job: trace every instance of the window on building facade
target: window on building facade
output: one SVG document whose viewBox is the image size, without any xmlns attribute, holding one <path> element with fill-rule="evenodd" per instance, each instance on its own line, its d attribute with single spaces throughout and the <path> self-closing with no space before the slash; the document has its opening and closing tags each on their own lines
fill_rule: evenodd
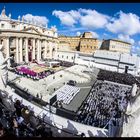
<svg viewBox="0 0 140 140">
<path fill-rule="evenodd" d="M 26 29 L 26 26 L 24 26 L 24 29 Z"/>
<path fill-rule="evenodd" d="M 62 57 L 63 59 L 63 54 Z"/>
<path fill-rule="evenodd" d="M 68 55 L 67 58 L 68 60 Z"/>
<path fill-rule="evenodd" d="M 12 25 L 12 28 L 15 28 L 15 25 Z"/>
<path fill-rule="evenodd" d="M 11 48 L 11 51 L 14 51 L 14 48 Z"/>
<path fill-rule="evenodd" d="M 3 44 L 3 40 L 2 39 L 0 43 Z"/>
<path fill-rule="evenodd" d="M 70 58 L 73 60 L 73 57 Z"/>
<path fill-rule="evenodd" d="M 4 24 L 1 24 L 1 28 L 4 28 Z"/>
</svg>

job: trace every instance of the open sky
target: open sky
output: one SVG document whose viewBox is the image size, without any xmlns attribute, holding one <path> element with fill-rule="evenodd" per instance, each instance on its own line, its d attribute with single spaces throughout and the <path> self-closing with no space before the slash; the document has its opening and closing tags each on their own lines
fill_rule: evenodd
<svg viewBox="0 0 140 140">
<path fill-rule="evenodd" d="M 5 5 L 6 13 L 8 16 L 11 12 L 11 18 L 13 19 L 17 19 L 19 15 L 20 17 L 24 16 L 24 19 L 29 22 L 33 22 L 36 24 L 40 24 L 49 28 L 52 26 L 56 26 L 57 30 L 58 30 L 58 34 L 69 35 L 76 36 L 74 35 L 79 35 L 85 31 L 91 31 L 93 35 L 93 37 L 101 39 L 115 38 L 129 42 L 132 44 L 132 49 L 131 51 L 140 55 L 140 3 L 0 3 L 0 5 L 1 11 Z"/>
</svg>

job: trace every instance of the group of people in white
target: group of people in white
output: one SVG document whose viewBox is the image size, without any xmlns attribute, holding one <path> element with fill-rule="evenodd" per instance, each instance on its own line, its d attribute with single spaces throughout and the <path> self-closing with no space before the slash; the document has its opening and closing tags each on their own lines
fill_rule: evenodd
<svg viewBox="0 0 140 140">
<path fill-rule="evenodd" d="M 65 85 L 55 92 L 54 94 L 57 94 L 57 99 L 58 101 L 62 101 L 63 103 L 69 105 L 67 104 L 71 104 L 70 103 L 76 95 L 80 90 L 80 88 L 75 86 L 67 85 L 68 84 Z"/>
<path fill-rule="evenodd" d="M 80 109 L 77 114 L 76 121 L 86 124 L 91 125 L 96 127 L 100 127 L 102 128 L 106 126 L 106 125 L 112 117 L 112 119 L 114 123 L 114 125 L 119 125 L 119 124 L 121 120 L 122 112 L 125 112 L 127 105 L 127 103 L 130 98 L 131 92 L 131 88 L 130 86 L 126 86 L 119 84 L 119 85 L 115 83 L 109 82 L 97 81 L 91 90 L 90 93 L 87 98 L 83 103 Z"/>
</svg>

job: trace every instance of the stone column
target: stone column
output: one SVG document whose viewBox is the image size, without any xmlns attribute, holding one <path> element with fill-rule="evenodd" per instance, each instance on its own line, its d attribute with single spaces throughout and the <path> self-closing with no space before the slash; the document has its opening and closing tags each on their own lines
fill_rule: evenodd
<svg viewBox="0 0 140 140">
<path fill-rule="evenodd" d="M 20 62 L 23 62 L 23 46 L 22 39 L 21 37 L 19 41 L 20 45 Z"/>
<path fill-rule="evenodd" d="M 31 40 L 33 41 L 32 46 L 33 49 L 32 52 L 33 50 L 32 55 L 32 59 L 35 59 L 35 39 Z"/>
<path fill-rule="evenodd" d="M 17 37 L 16 40 L 16 63 L 19 63 L 19 41 Z"/>
<path fill-rule="evenodd" d="M 42 40 L 40 40 L 40 59 L 42 59 L 42 44 L 43 44 Z"/>
<path fill-rule="evenodd" d="M 41 46 L 41 43 L 39 39 L 37 41 L 37 61 L 40 61 L 41 53 L 41 48 L 40 50 Z"/>
<path fill-rule="evenodd" d="M 47 58 L 47 51 L 48 43 L 45 39 L 45 49 L 44 58 Z"/>
<path fill-rule="evenodd" d="M 52 58 L 52 49 L 53 45 L 52 47 L 53 43 L 51 42 L 49 42 L 50 55 L 51 60 Z"/>
<path fill-rule="evenodd" d="M 54 47 L 55 45 L 55 53 L 54 51 L 53 55 L 54 53 L 53 58 L 57 58 L 57 52 L 58 42 L 55 42 Z"/>
<path fill-rule="evenodd" d="M 28 61 L 28 38 L 26 38 L 25 41 L 25 60 L 28 64 L 29 59 Z"/>
<path fill-rule="evenodd" d="M 58 47 L 58 42 L 55 42 L 56 46 L 55 44 L 55 53 L 57 53 Z"/>
<path fill-rule="evenodd" d="M 7 37 L 6 40 L 6 58 L 10 57 L 10 48 L 9 41 L 9 37 Z M 10 60 L 8 60 L 7 62 L 8 64 L 8 68 L 10 65 Z M 4 46 L 3 45 L 3 47 L 4 47 Z"/>
</svg>

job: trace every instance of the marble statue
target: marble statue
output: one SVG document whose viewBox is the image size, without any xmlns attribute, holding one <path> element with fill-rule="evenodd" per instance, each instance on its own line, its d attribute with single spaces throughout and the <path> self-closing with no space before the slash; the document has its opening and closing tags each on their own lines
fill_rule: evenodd
<svg viewBox="0 0 140 140">
<path fill-rule="evenodd" d="M 9 57 L 5 59 L 4 58 L 2 50 L 3 50 L 3 45 L 0 45 L 0 98 L 1 98 L 3 103 L 8 109 L 13 110 L 14 110 L 14 108 L 12 104 L 12 99 L 11 101 L 8 97 L 10 91 L 11 93 L 12 89 L 10 86 L 7 86 L 8 78 L 8 72 L 7 61 L 11 58 Z"/>
<path fill-rule="evenodd" d="M 7 61 L 11 58 L 9 57 L 5 59 L 4 58 L 2 50 L 3 49 L 3 45 L 0 45 L 0 90 L 5 91 L 6 87 L 7 87 L 8 75 Z"/>
<path fill-rule="evenodd" d="M 131 100 L 128 104 L 126 112 L 124 118 L 123 126 L 122 131 L 121 137 L 140 137 L 140 124 L 139 126 L 140 122 L 140 94 L 136 95 L 134 98 L 133 96 Z"/>
</svg>

